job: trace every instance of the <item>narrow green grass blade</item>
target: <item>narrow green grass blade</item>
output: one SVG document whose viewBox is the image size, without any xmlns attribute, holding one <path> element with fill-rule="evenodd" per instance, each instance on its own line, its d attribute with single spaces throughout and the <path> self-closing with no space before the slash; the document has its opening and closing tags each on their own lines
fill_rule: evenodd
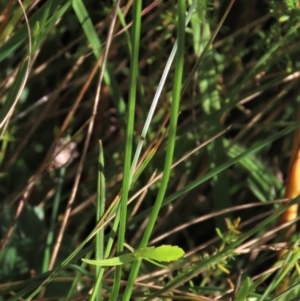
<svg viewBox="0 0 300 301">
<path fill-rule="evenodd" d="M 98 59 L 102 51 L 102 47 L 99 38 L 83 2 L 80 0 L 73 0 L 72 5 L 78 19 L 81 24 L 88 41 L 92 48 L 95 57 Z M 104 75 L 104 79 L 105 83 L 109 86 L 112 97 L 118 113 L 120 117 L 121 121 L 125 125 L 126 115 L 125 117 L 126 110 L 126 106 L 124 101 L 120 94 L 117 82 L 114 77 L 112 72 L 107 64 Z"/>
<path fill-rule="evenodd" d="M 88 13 L 85 7 L 85 6 L 81 0 L 73 0 L 72 2 L 72 6 L 80 23 L 91 46 L 95 55 L 98 59 L 101 53 L 101 44 L 95 29 Z"/>
<path fill-rule="evenodd" d="M 105 187 L 104 164 L 104 155 L 102 143 L 100 139 L 99 144 L 98 170 L 97 200 L 96 209 L 96 224 L 100 220 L 103 215 L 105 211 Z M 98 300 L 96 301 L 102 300 L 102 278 L 101 267 L 96 266 L 95 270 L 95 274 L 96 282 L 94 286 L 92 294 L 90 298 L 91 301 Z M 104 230 L 102 227 L 96 235 L 95 240 L 96 240 L 95 249 L 95 256 L 96 260 L 100 259 L 100 260 L 104 259 Z"/>
<path fill-rule="evenodd" d="M 139 159 L 144 142 L 151 123 L 151 122 L 161 94 L 171 67 L 177 51 L 178 45 L 178 39 L 176 39 L 176 40 L 173 47 L 165 67 L 161 78 L 157 88 L 150 108 L 140 137 L 138 143 L 133 160 L 132 167 L 131 166 L 132 171 L 134 171 L 136 167 L 136 165 Z M 193 0 L 192 4 L 187 14 L 185 22 L 185 26 L 187 26 L 191 18 L 193 13 L 197 6 L 198 0 Z"/>
<path fill-rule="evenodd" d="M 77 289 L 79 284 L 80 284 L 82 277 L 82 275 L 87 275 L 87 273 L 85 274 L 82 273 L 82 271 L 78 272 L 76 272 L 76 275 L 68 292 L 68 294 L 65 299 L 65 301 L 69 301 L 73 299 L 75 294 L 76 294 Z M 83 267 L 82 270 L 86 271 Z"/>
<path fill-rule="evenodd" d="M 130 188 L 132 176 L 131 165 L 134 130 L 134 125 L 135 109 L 137 88 L 138 70 L 138 63 L 140 42 L 141 22 L 141 16 L 142 0 L 135 0 L 133 6 L 133 25 L 131 35 L 131 46 L 132 48 L 130 70 L 130 84 L 128 104 L 128 114 L 126 134 L 126 142 L 122 188 L 122 193 L 120 205 L 120 221 L 119 225 L 117 249 L 118 253 L 123 252 L 124 248 L 125 237 L 127 217 L 127 209 L 128 193 Z M 122 271 L 122 266 L 116 268 L 114 278 L 114 283 L 111 295 L 109 301 L 116 301 L 118 297 Z"/>
<path fill-rule="evenodd" d="M 52 246 L 53 248 L 53 243 L 55 235 L 55 228 L 58 216 L 58 211 L 61 198 L 62 189 L 66 170 L 66 168 L 64 167 L 60 169 L 60 172 L 59 179 L 55 195 L 51 214 L 50 225 L 48 233 L 47 232 L 46 247 L 44 253 L 44 259 L 42 268 L 42 272 L 46 272 L 48 269 L 50 261 Z"/>
<path fill-rule="evenodd" d="M 172 98 L 170 125 L 164 169 L 162 180 L 151 214 L 140 245 L 140 248 L 146 247 L 150 237 L 161 207 L 165 194 L 169 180 L 175 145 L 176 133 L 180 99 L 183 74 L 185 38 L 185 19 L 186 5 L 185 0 L 179 0 L 178 3 L 177 13 L 178 17 L 177 29 L 178 43 L 178 50 L 176 56 L 175 71 Z M 141 261 L 140 259 L 133 264 L 123 297 L 123 301 L 128 301 L 130 300 L 135 280 L 137 276 Z"/>
</svg>

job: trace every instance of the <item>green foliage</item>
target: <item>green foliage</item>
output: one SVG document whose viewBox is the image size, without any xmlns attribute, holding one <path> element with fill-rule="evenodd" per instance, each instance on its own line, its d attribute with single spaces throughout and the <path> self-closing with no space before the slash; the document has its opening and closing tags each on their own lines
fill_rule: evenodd
<svg viewBox="0 0 300 301">
<path fill-rule="evenodd" d="M 138 250 L 134 252 L 134 255 L 139 258 L 147 259 L 147 258 L 158 261 L 168 262 L 176 260 L 180 258 L 184 255 L 184 251 L 180 248 L 176 246 L 164 245 L 162 245 L 158 247 L 149 247 Z"/>
<path fill-rule="evenodd" d="M 121 265 L 125 264 L 130 263 L 139 259 L 144 259 L 152 262 L 152 260 L 162 262 L 168 262 L 173 261 L 178 259 L 184 255 L 184 251 L 180 248 L 176 246 L 163 245 L 158 247 L 150 247 L 142 248 L 133 252 L 129 254 L 121 255 L 117 257 L 107 259 L 97 260 L 82 259 L 83 262 L 93 265 L 100 266 L 112 266 Z"/>
<path fill-rule="evenodd" d="M 36 1 L 26 0 L 22 2 L 26 15 L 17 1 L 2 1 L 0 32 L 0 98 L 1 162 L 0 211 L 0 276 L 1 282 L 0 299 L 5 301 L 45 299 L 72 300 L 78 297 L 88 300 L 161 300 L 190 298 L 197 300 L 299 300 L 299 253 L 297 237 L 286 245 L 289 249 L 283 262 L 277 259 L 277 243 L 284 242 L 279 234 L 267 241 L 260 242 L 277 224 L 278 217 L 289 205 L 281 206 L 275 201 L 283 197 L 293 140 L 293 131 L 299 127 L 296 112 L 300 104 L 299 81 L 299 47 L 300 9 L 298 0 L 270 1 L 215 1 L 211 0 L 146 1 L 121 2 L 121 7 L 110 1 Z M 286 275 L 291 275 L 290 283 L 280 295 L 278 288 Z M 127 243 L 134 248 L 128 253 L 124 252 Z M 160 262 L 169 262 L 167 270 Z"/>
</svg>

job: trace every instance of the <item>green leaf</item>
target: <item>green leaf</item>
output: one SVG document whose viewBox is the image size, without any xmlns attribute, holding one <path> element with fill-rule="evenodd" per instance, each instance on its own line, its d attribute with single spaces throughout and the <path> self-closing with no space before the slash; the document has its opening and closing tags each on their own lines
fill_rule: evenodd
<svg viewBox="0 0 300 301">
<path fill-rule="evenodd" d="M 254 284 L 253 283 L 250 278 L 247 277 L 244 282 L 238 290 L 237 296 L 236 297 L 236 301 L 242 301 L 247 300 L 247 297 L 250 291 Z"/>
<path fill-rule="evenodd" d="M 180 258 L 185 254 L 183 250 L 180 247 L 176 246 L 167 245 L 163 245 L 156 248 L 152 247 L 149 247 L 135 251 L 134 254 L 135 256 L 140 257 L 144 259 L 150 259 L 158 261 L 168 262 L 176 260 Z"/>
<path fill-rule="evenodd" d="M 177 246 L 163 245 L 156 248 L 154 247 L 148 247 L 140 249 L 128 254 L 123 255 L 116 257 L 100 260 L 93 260 L 82 258 L 82 261 L 88 264 L 99 266 L 116 266 L 135 261 L 140 258 L 143 259 L 148 260 L 153 263 L 157 264 L 151 261 L 152 260 L 168 262 L 173 261 L 178 259 L 184 255 L 184 250 Z M 161 267 L 165 268 L 164 266 Z"/>
<path fill-rule="evenodd" d="M 122 255 L 118 257 L 116 257 L 100 260 L 91 260 L 83 258 L 82 257 L 82 261 L 88 264 L 94 265 L 97 266 L 113 266 L 122 265 L 137 260 L 137 258 L 133 253 L 129 253 L 129 254 Z"/>
</svg>

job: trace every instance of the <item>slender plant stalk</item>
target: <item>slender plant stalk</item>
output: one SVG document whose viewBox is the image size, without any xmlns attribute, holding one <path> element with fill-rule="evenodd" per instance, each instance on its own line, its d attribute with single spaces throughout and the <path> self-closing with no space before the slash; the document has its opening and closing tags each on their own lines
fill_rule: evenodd
<svg viewBox="0 0 300 301">
<path fill-rule="evenodd" d="M 48 235 L 47 233 L 46 247 L 44 253 L 44 259 L 43 263 L 42 272 L 46 272 L 48 269 L 49 264 L 50 260 L 51 249 L 53 244 L 55 231 L 55 226 L 58 214 L 59 205 L 61 198 L 62 188 L 64 180 L 66 169 L 66 167 L 64 167 L 60 169 L 59 173 L 59 180 L 53 204 L 52 213 L 51 211 L 50 228 Z"/>
<path fill-rule="evenodd" d="M 133 159 L 131 170 L 134 171 L 137 163 L 139 159 L 143 145 L 153 117 L 156 108 L 164 86 L 171 68 L 173 61 L 177 51 L 178 45 L 178 38 L 174 44 L 172 50 L 168 59 L 160 80 L 158 85 L 150 108 L 140 137 L 138 143 Z M 187 26 L 195 9 L 196 9 L 199 0 L 193 0 L 186 17 L 185 22 L 185 26 Z"/>
<path fill-rule="evenodd" d="M 140 246 L 140 248 L 146 247 L 149 240 L 160 210 L 165 194 L 169 180 L 175 145 L 176 134 L 181 90 L 183 71 L 184 58 L 185 36 L 185 17 L 186 7 L 185 0 L 179 0 L 177 12 L 178 14 L 177 33 L 178 37 L 178 50 L 176 55 L 174 83 L 173 87 L 172 100 L 170 123 L 170 128 L 168 138 L 167 150 L 162 180 L 158 194 L 150 216 L 149 221 L 142 239 Z M 123 297 L 123 301 L 128 301 L 130 300 L 134 284 L 141 262 L 141 260 L 136 260 L 133 265 Z"/>
<path fill-rule="evenodd" d="M 120 213 L 120 221 L 119 225 L 117 249 L 118 254 L 122 253 L 124 249 L 125 234 L 127 217 L 127 208 L 128 194 L 132 177 L 131 172 L 132 146 L 133 142 L 135 109 L 138 71 L 138 64 L 140 40 L 141 22 L 141 14 L 142 0 L 135 0 L 133 7 L 133 13 L 132 42 L 131 64 L 130 69 L 130 81 L 128 116 L 126 134 L 126 143 L 124 165 L 123 175 L 122 192 L 119 211 Z M 111 296 L 109 300 L 113 301 L 117 300 L 119 291 L 122 270 L 122 266 L 116 267 L 114 278 L 114 283 Z"/>
<path fill-rule="evenodd" d="M 99 142 L 98 172 L 97 198 L 96 215 L 96 224 L 100 220 L 103 215 L 105 211 L 105 188 L 104 165 L 104 155 L 103 148 L 101 140 Z M 102 300 L 102 272 L 100 271 L 104 269 L 98 266 L 95 269 L 95 276 L 97 280 L 94 286 L 92 294 L 89 301 L 98 300 L 96 301 Z M 104 259 L 104 228 L 101 228 L 96 235 L 95 256 L 96 259 Z"/>
</svg>

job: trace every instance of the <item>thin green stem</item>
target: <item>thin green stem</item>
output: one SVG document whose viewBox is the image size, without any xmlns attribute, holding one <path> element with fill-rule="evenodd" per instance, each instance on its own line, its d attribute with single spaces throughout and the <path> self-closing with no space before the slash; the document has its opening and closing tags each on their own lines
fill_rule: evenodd
<svg viewBox="0 0 300 301">
<path fill-rule="evenodd" d="M 61 199 L 62 187 L 65 175 L 66 169 L 66 167 L 64 167 L 60 169 L 59 174 L 59 178 L 58 185 L 56 191 L 52 209 L 50 223 L 50 228 L 47 236 L 46 243 L 46 247 L 44 253 L 44 259 L 42 268 L 42 272 L 46 272 L 48 269 L 49 263 L 50 261 L 51 251 L 53 244 L 55 228 L 56 223 L 58 214 L 59 204 Z"/>
<path fill-rule="evenodd" d="M 142 1 L 138 0 L 134 1 L 133 12 L 132 43 L 132 48 L 130 72 L 130 85 L 128 105 L 128 117 L 126 133 L 126 145 L 125 154 L 123 175 L 122 192 L 120 204 L 120 223 L 119 225 L 117 249 L 118 254 L 122 253 L 124 249 L 125 234 L 127 218 L 127 210 L 128 194 L 132 177 L 131 172 L 132 149 L 134 130 L 134 121 L 136 97 L 138 70 L 138 63 L 140 42 L 141 20 L 141 15 Z M 111 296 L 109 301 L 115 301 L 118 297 L 122 270 L 122 266 L 116 267 L 114 278 L 114 283 Z"/>
<path fill-rule="evenodd" d="M 178 50 L 176 55 L 175 68 L 175 72 L 172 97 L 172 101 L 170 123 L 170 128 L 168 138 L 167 149 L 162 180 L 158 194 L 150 216 L 149 221 L 142 239 L 140 246 L 140 248 L 146 247 L 149 240 L 160 210 L 165 194 L 169 180 L 175 145 L 176 134 L 181 90 L 183 71 L 184 58 L 185 36 L 185 17 L 186 7 L 185 0 L 179 0 L 177 9 L 178 13 L 177 33 L 178 37 Z M 122 301 L 130 301 L 132 291 L 137 274 L 141 263 L 141 259 L 134 262 L 131 271 Z"/>
<path fill-rule="evenodd" d="M 96 224 L 100 220 L 103 215 L 105 211 L 105 188 L 104 165 L 104 155 L 103 148 L 101 140 L 99 142 L 98 172 L 97 198 L 96 209 Z M 91 301 L 96 300 L 102 300 L 102 273 L 100 273 L 102 268 L 96 265 L 95 270 L 95 276 L 97 280 L 94 287 L 93 292 L 90 299 Z M 104 228 L 101 228 L 95 237 L 96 241 L 95 250 L 95 258 L 100 260 L 104 259 Z"/>
</svg>

